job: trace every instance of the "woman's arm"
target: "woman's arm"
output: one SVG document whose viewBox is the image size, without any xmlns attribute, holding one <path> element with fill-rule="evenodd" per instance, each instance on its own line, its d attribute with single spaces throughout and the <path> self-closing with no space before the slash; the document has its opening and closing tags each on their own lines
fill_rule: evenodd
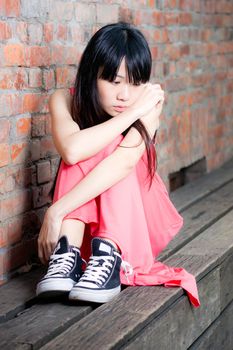
<svg viewBox="0 0 233 350">
<path fill-rule="evenodd" d="M 69 192 L 53 204 L 55 211 L 58 216 L 63 217 L 72 211 L 96 197 L 111 187 L 124 178 L 130 173 L 141 157 L 145 149 L 145 145 L 140 133 L 132 126 L 120 145 L 138 144 L 139 141 L 140 143 L 139 147 L 125 148 L 117 147 L 115 151 L 104 159 L 91 171 Z M 152 135 L 159 128 L 158 109 L 161 114 L 162 102 L 161 105 L 154 109 L 151 113 L 147 115 L 146 122 L 144 122 L 148 132 Z"/>
<path fill-rule="evenodd" d="M 121 148 L 117 147 L 115 151 L 104 159 L 91 171 L 70 191 L 53 204 L 53 208 L 55 211 L 55 215 L 64 218 L 67 214 L 96 197 L 108 189 L 127 176 L 135 166 L 141 157 L 145 150 L 145 144 L 141 137 L 140 133 L 136 129 L 132 127 L 129 131 L 120 145 L 133 143 L 136 144 L 139 140 L 140 144 L 138 147 L 128 148 Z M 155 117 L 155 113 L 151 113 L 151 118 L 147 119 L 147 129 L 150 133 L 154 133 L 159 126 L 158 118 L 156 118 L 157 123 L 149 123 L 149 119 L 152 121 Z"/>
<path fill-rule="evenodd" d="M 69 213 L 96 197 L 117 183 L 128 175 L 139 160 L 145 149 L 144 141 L 141 140 L 141 136 L 137 130 L 132 127 L 123 140 L 120 145 L 131 146 L 140 143 L 140 146 L 131 148 L 125 148 L 117 147 L 115 151 L 103 160 L 91 171 L 70 191 L 53 204 L 47 211 L 39 234 L 38 245 L 39 257 L 44 262 L 49 259 L 49 257 L 54 249 L 58 239 L 63 218 Z M 159 115 L 158 113 L 161 109 L 162 102 L 159 103 L 152 114 L 152 112 L 145 117 L 143 121 L 149 133 L 153 135 L 159 124 L 158 119 Z"/>
<path fill-rule="evenodd" d="M 52 126 L 52 134 L 54 143 L 57 150 L 63 159 L 65 163 L 72 165 L 80 161 L 87 159 L 100 151 L 131 125 L 138 119 L 150 111 L 155 105 L 161 97 L 158 93 L 158 85 L 157 87 L 151 84 L 149 84 L 144 87 L 139 99 L 127 110 L 105 122 L 95 126 L 81 130 L 77 124 L 73 120 L 70 113 L 71 96 L 68 90 L 58 90 L 50 97 L 49 104 L 49 108 L 51 116 Z"/>
</svg>

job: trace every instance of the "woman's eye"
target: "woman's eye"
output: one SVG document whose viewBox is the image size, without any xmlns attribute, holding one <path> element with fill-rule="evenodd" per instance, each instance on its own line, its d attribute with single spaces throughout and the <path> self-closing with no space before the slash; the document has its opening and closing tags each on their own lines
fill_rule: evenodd
<svg viewBox="0 0 233 350">
<path fill-rule="evenodd" d="M 118 85 L 116 84 L 120 84 L 120 81 L 113 81 L 113 84 Z"/>
</svg>

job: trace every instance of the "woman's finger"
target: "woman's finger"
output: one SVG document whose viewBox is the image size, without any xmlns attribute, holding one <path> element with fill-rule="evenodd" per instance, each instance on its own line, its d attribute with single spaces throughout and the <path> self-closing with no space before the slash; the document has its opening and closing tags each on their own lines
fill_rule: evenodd
<svg viewBox="0 0 233 350">
<path fill-rule="evenodd" d="M 42 244 L 40 244 L 42 243 L 38 244 L 38 253 L 40 261 L 44 264 L 46 264 L 46 262 L 44 254 L 44 250 Z"/>
</svg>

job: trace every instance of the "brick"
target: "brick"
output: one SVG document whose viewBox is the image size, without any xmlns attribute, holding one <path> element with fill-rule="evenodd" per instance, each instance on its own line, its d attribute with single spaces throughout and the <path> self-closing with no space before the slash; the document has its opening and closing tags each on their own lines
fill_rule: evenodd
<svg viewBox="0 0 233 350">
<path fill-rule="evenodd" d="M 29 23 L 28 26 L 28 43 L 31 44 L 35 44 L 40 45 L 42 43 L 43 33 L 43 29 L 42 24 L 38 23 Z"/>
<path fill-rule="evenodd" d="M 192 23 L 192 14 L 188 13 L 180 13 L 179 16 L 179 24 L 182 25 L 191 25 Z"/>
<path fill-rule="evenodd" d="M 5 65 L 10 66 L 19 65 L 24 66 L 26 62 L 25 59 L 25 52 L 24 47 L 22 44 L 16 43 L 18 44 L 7 44 L 5 45 L 3 50 L 4 52 L 4 61 Z"/>
<path fill-rule="evenodd" d="M 50 48 L 46 46 L 33 46 L 31 47 L 26 47 L 25 50 L 25 64 L 30 67 L 47 66 L 48 66 L 51 64 L 50 57 Z"/>
<path fill-rule="evenodd" d="M 49 3 L 45 1 L 41 0 L 30 0 L 30 2 L 27 1 L 29 0 L 21 0 L 21 15 L 26 18 L 35 18 L 42 17 L 46 18 L 48 13 L 49 13 Z"/>
<path fill-rule="evenodd" d="M 53 3 L 53 11 L 50 11 L 49 14 L 49 19 L 54 20 L 54 19 L 59 22 L 61 23 L 65 21 L 71 21 L 74 16 L 74 4 L 70 2 L 57 1 Z"/>
<path fill-rule="evenodd" d="M 175 78 L 171 79 L 167 79 L 166 82 L 166 90 L 169 92 L 177 91 L 185 89 L 189 84 L 189 82 L 187 78 Z"/>
<path fill-rule="evenodd" d="M 4 185 L 5 193 L 10 192 L 12 192 L 15 188 L 15 181 L 13 177 L 12 176 L 8 176 L 5 181 Z"/>
<path fill-rule="evenodd" d="M 0 194 L 4 194 L 5 192 L 5 182 L 6 176 L 5 172 L 0 172 Z"/>
<path fill-rule="evenodd" d="M 0 209 L 1 220 L 10 218 L 14 216 L 22 213 L 30 209 L 31 207 L 31 194 L 29 190 L 23 190 L 15 192 L 12 195 L 0 201 Z"/>
<path fill-rule="evenodd" d="M 64 63 L 68 65 L 77 65 L 77 64 L 80 60 L 82 53 L 82 49 L 81 52 L 78 48 L 74 47 L 67 47 L 66 50 L 65 54 L 65 58 Z"/>
<path fill-rule="evenodd" d="M 41 105 L 42 99 L 41 94 L 24 94 L 23 99 L 23 111 L 26 112 L 37 112 L 41 110 Z"/>
<path fill-rule="evenodd" d="M 181 114 L 177 120 L 178 124 L 178 135 L 177 133 L 178 140 L 189 140 L 191 136 L 191 113 L 189 109 L 186 110 L 184 109 Z"/>
<path fill-rule="evenodd" d="M 20 13 L 20 0 L 0 0 L 0 15 L 10 17 L 19 17 Z"/>
<path fill-rule="evenodd" d="M 177 8 L 177 1 L 175 0 L 167 0 L 167 6 L 169 9 L 173 9 Z"/>
<path fill-rule="evenodd" d="M 7 177 L 12 178 L 14 179 L 15 185 L 15 189 L 24 189 L 30 185 L 32 184 L 32 175 L 35 170 L 35 167 L 33 166 L 29 167 L 25 167 L 22 165 L 16 165 L 16 166 L 8 168 L 6 174 L 7 172 Z"/>
<path fill-rule="evenodd" d="M 165 13 L 164 15 L 162 12 L 154 11 L 152 14 L 152 16 L 153 24 L 157 26 L 162 26 L 167 24 L 166 16 L 167 14 Z"/>
<path fill-rule="evenodd" d="M 38 139 L 33 139 L 30 144 L 30 157 L 31 161 L 35 161 L 40 159 L 40 140 Z"/>
<path fill-rule="evenodd" d="M 29 75 L 29 87 L 34 88 L 41 87 L 42 85 L 42 72 L 40 68 L 30 68 Z"/>
<path fill-rule="evenodd" d="M 41 139 L 41 158 L 43 158 L 55 155 L 57 154 L 56 148 L 55 147 L 51 136 L 48 136 Z"/>
<path fill-rule="evenodd" d="M 70 25 L 69 27 L 69 31 L 71 35 L 72 41 L 75 42 L 83 43 L 84 41 L 85 36 L 87 36 L 87 30 L 84 29 L 80 23 L 75 23 L 75 25 Z M 92 35 L 91 31 L 89 34 L 88 32 L 88 38 L 91 34 Z"/>
<path fill-rule="evenodd" d="M 95 23 L 96 19 L 95 17 L 96 15 L 96 9 L 95 4 L 81 3 L 76 3 L 75 6 L 75 17 L 77 22 L 81 22 L 86 24 L 90 23 L 89 24 Z M 98 23 L 98 18 L 97 21 Z"/>
<path fill-rule="evenodd" d="M 53 69 L 43 69 L 43 86 L 45 90 L 49 90 L 54 88 L 55 86 L 55 74 Z"/>
<path fill-rule="evenodd" d="M 25 142 L 22 143 L 14 144 L 11 145 L 11 158 L 13 163 L 15 164 L 22 163 L 28 161 L 29 157 L 29 144 Z"/>
<path fill-rule="evenodd" d="M 74 83 L 74 78 L 76 74 L 77 69 L 72 67 L 57 67 L 56 72 L 56 87 L 58 88 L 62 88 L 62 87 L 66 88 L 68 86 L 72 86 Z"/>
<path fill-rule="evenodd" d="M 60 24 L 59 26 L 58 24 L 57 33 L 57 40 L 66 41 L 67 39 L 68 29 L 67 31 L 67 26 L 65 25 Z"/>
<path fill-rule="evenodd" d="M 22 97 L 16 94 L 4 94 L 0 95 L 0 117 L 5 117 L 23 113 L 22 98 Z"/>
<path fill-rule="evenodd" d="M 10 145 L 2 143 L 4 144 L 0 144 L 0 167 L 6 166 L 10 161 L 9 146 Z"/>
<path fill-rule="evenodd" d="M 175 13 L 171 12 L 172 13 L 165 13 L 164 16 L 164 21 L 165 25 L 169 26 L 176 25 L 178 24 L 180 19 L 179 17 L 179 13 Z"/>
<path fill-rule="evenodd" d="M 37 187 L 33 188 L 33 208 L 37 208 L 50 204 L 51 200 L 49 193 L 52 187 L 53 183 L 54 182 L 50 182 Z"/>
<path fill-rule="evenodd" d="M 51 180 L 51 168 L 50 163 L 49 161 L 45 161 L 43 162 L 37 163 L 37 180 L 39 184 L 41 184 L 47 182 Z"/>
<path fill-rule="evenodd" d="M 49 103 L 48 105 L 49 100 L 49 96 L 46 92 L 45 94 L 42 95 L 41 93 L 41 106 L 40 113 L 44 113 L 45 114 L 49 113 Z"/>
<path fill-rule="evenodd" d="M 53 30 L 54 26 L 53 23 L 45 23 L 43 26 L 43 30 L 44 40 L 46 43 L 50 43 L 53 39 Z"/>
<path fill-rule="evenodd" d="M 118 17 L 119 15 L 118 10 L 118 6 L 116 5 L 110 5 L 97 3 L 96 6 L 96 13 L 97 23 L 104 23 L 102 24 L 109 23 L 113 23 L 118 21 Z"/>
<path fill-rule="evenodd" d="M 4 249 L 0 249 L 0 275 L 1 281 L 3 280 L 3 276 L 2 275 L 6 273 L 6 249 L 2 250 Z"/>
<path fill-rule="evenodd" d="M 0 143 L 7 143 L 9 139 L 10 123 L 11 122 L 7 119 L 0 119 Z"/>
<path fill-rule="evenodd" d="M 180 46 L 168 45 L 170 44 L 166 45 L 165 51 L 164 52 L 167 58 L 171 60 L 177 60 L 181 57 Z"/>
<path fill-rule="evenodd" d="M 51 126 L 51 119 L 50 115 L 46 115 L 45 120 L 45 127 L 46 135 L 51 135 L 52 131 Z"/>
<path fill-rule="evenodd" d="M 28 38 L 27 30 L 28 26 L 28 23 L 22 21 L 18 21 L 20 22 L 17 22 L 16 27 L 16 34 L 20 41 L 23 43 L 27 44 Z"/>
<path fill-rule="evenodd" d="M 15 217 L 9 220 L 8 227 L 8 244 L 10 245 L 14 244 L 18 242 L 22 239 L 23 235 L 23 217 L 22 215 L 19 217 Z"/>
<path fill-rule="evenodd" d="M 37 214 L 33 212 L 28 212 L 15 217 L 11 218 L 8 223 L 8 245 L 12 245 L 17 243 L 28 238 L 35 236 L 36 230 L 39 230 L 41 223 L 39 218 Z"/>
<path fill-rule="evenodd" d="M 33 239 L 32 240 L 28 240 L 18 244 L 10 248 L 9 249 L 7 253 L 6 262 L 5 264 L 6 268 L 6 272 L 9 272 L 27 263 L 29 263 L 32 258 L 33 255 L 36 255 L 37 250 L 36 249 L 36 241 L 37 240 Z"/>
<path fill-rule="evenodd" d="M 16 123 L 16 132 L 17 136 L 30 136 L 31 132 L 31 118 L 19 118 Z"/>
<path fill-rule="evenodd" d="M 10 27 L 6 22 L 0 21 L 0 40 L 6 40 L 11 38 L 12 36 L 12 31 Z"/>
<path fill-rule="evenodd" d="M 17 90 L 26 88 L 28 85 L 28 81 L 27 74 L 24 68 L 3 68 L 1 69 L 0 70 L 0 88 L 3 89 L 17 89 Z"/>
<path fill-rule="evenodd" d="M 37 115 L 32 117 L 32 137 L 38 136 L 42 136 L 45 135 L 45 115 Z"/>
<path fill-rule="evenodd" d="M 66 56 L 66 51 L 63 45 L 53 45 L 51 48 L 51 62 L 54 64 L 64 64 L 64 63 Z"/>
</svg>

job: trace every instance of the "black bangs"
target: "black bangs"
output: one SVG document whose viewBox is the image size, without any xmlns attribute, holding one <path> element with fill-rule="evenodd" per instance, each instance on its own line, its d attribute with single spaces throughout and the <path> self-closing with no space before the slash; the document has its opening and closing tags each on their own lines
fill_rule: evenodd
<svg viewBox="0 0 233 350">
<path fill-rule="evenodd" d="M 141 83 L 145 83 L 149 81 L 151 72 L 151 54 L 147 43 L 143 35 L 139 32 L 133 33 L 133 35 L 126 30 L 119 30 L 115 33 L 111 33 L 111 37 L 106 38 L 106 41 L 108 41 L 108 50 L 104 50 L 103 40 L 102 42 L 101 49 L 96 56 L 97 64 L 100 68 L 99 78 L 106 80 L 111 82 L 115 80 L 118 70 L 123 58 L 125 58 L 126 65 L 126 69 L 128 76 L 129 82 L 136 85 Z"/>
</svg>

